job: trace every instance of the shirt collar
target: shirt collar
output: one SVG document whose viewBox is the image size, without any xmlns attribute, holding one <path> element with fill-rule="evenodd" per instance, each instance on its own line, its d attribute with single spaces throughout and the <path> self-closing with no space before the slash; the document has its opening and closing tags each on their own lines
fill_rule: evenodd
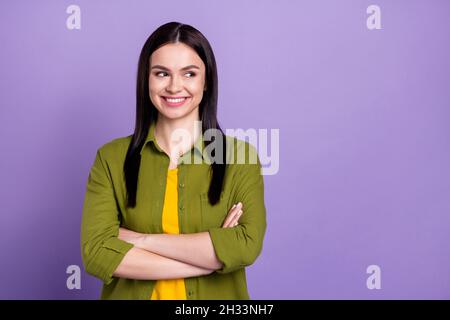
<svg viewBox="0 0 450 320">
<path fill-rule="evenodd" d="M 194 157 L 198 157 L 198 159 L 203 160 L 205 160 L 205 156 L 203 152 L 205 148 L 205 144 L 203 138 L 203 134 L 200 134 L 198 139 L 195 142 L 193 146 L 190 150 L 180 157 L 180 160 L 190 156 L 191 153 L 194 152 Z M 159 152 L 164 152 L 159 146 L 156 141 L 154 134 L 156 123 L 154 120 L 150 125 L 146 139 L 140 151 L 140 155 L 142 156 L 142 153 L 147 144 L 151 141 Z"/>
</svg>

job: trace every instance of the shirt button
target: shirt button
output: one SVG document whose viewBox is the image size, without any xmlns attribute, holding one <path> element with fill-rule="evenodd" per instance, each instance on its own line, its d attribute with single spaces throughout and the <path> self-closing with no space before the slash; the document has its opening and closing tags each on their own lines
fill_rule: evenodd
<svg viewBox="0 0 450 320">
<path fill-rule="evenodd" d="M 182 188 L 184 188 L 185 184 L 184 183 L 180 183 L 179 186 Z"/>
<path fill-rule="evenodd" d="M 188 294 L 190 296 L 192 296 L 194 294 L 193 291 L 189 291 Z"/>
</svg>

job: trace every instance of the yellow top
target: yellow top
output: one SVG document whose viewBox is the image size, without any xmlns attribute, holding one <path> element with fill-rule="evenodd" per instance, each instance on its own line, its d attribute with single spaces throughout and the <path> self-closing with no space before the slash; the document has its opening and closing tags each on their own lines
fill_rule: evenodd
<svg viewBox="0 0 450 320">
<path fill-rule="evenodd" d="M 179 234 L 178 207 L 178 191 L 177 187 L 178 181 L 178 168 L 173 169 L 169 169 L 167 175 L 167 179 L 162 219 L 163 232 L 169 234 Z M 179 279 L 171 279 L 157 280 L 151 296 L 151 300 L 186 300 L 186 292 L 184 278 Z"/>
</svg>

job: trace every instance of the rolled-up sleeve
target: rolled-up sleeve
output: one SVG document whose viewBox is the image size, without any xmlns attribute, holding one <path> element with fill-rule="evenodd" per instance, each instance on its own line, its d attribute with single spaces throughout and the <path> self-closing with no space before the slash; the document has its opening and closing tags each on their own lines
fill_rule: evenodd
<svg viewBox="0 0 450 320">
<path fill-rule="evenodd" d="M 82 259 L 86 272 L 102 280 L 105 284 L 109 284 L 113 279 L 113 274 L 125 255 L 133 246 L 133 245 L 117 238 L 120 225 L 118 207 L 115 198 L 111 178 L 107 169 L 107 164 L 103 158 L 100 147 L 97 151 L 96 157 L 92 166 L 88 177 L 82 215 L 81 232 L 81 247 Z"/>
<path fill-rule="evenodd" d="M 236 190 L 236 203 L 240 201 L 243 205 L 243 213 L 237 226 L 228 228 L 216 227 L 208 230 L 218 259 L 224 264 L 221 269 L 216 270 L 217 273 L 228 273 L 253 264 L 262 251 L 264 237 L 266 229 L 266 210 L 264 200 L 264 184 L 259 157 L 256 156 L 257 164 L 237 164 L 238 168 L 235 177 L 237 185 Z"/>
</svg>

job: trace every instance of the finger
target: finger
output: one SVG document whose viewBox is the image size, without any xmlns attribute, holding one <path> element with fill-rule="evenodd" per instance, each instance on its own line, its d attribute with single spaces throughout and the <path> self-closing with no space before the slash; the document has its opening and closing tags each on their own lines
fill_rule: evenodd
<svg viewBox="0 0 450 320">
<path fill-rule="evenodd" d="M 229 227 L 232 220 L 239 211 L 243 204 L 239 203 L 238 204 L 232 207 L 232 209 L 230 209 L 228 216 L 227 216 L 223 225 L 223 227 Z"/>
<path fill-rule="evenodd" d="M 236 206 L 236 205 L 235 203 L 229 211 L 226 218 L 225 219 L 224 224 L 223 222 L 223 227 L 228 227 L 231 220 L 234 215 Z"/>
<path fill-rule="evenodd" d="M 224 228 L 229 227 L 230 223 L 232 219 L 232 216 L 228 215 L 222 227 Z"/>
<path fill-rule="evenodd" d="M 230 225 L 232 227 L 234 227 L 236 223 L 237 223 L 243 212 L 243 210 L 239 210 L 238 212 L 230 222 L 229 226 Z"/>
</svg>

